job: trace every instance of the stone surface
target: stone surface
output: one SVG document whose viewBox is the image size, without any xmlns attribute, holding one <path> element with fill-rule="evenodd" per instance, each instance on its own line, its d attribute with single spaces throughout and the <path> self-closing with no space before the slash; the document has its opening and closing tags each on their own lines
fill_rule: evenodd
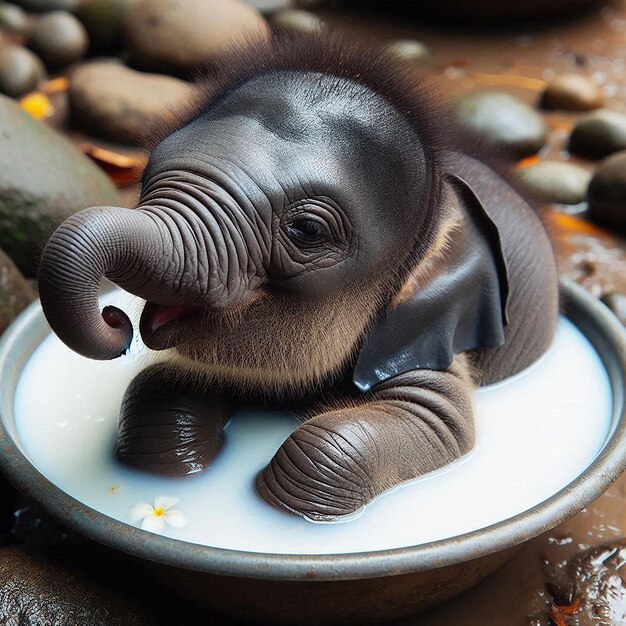
<svg viewBox="0 0 626 626">
<path fill-rule="evenodd" d="M 21 46 L 7 46 L 0 49 L 0 92 L 13 97 L 19 97 L 35 89 L 40 82 L 45 78 L 46 73 L 42 62 L 33 52 Z"/>
<path fill-rule="evenodd" d="M 274 29 L 285 32 L 292 36 L 317 32 L 323 28 L 324 24 L 323 20 L 313 13 L 298 9 L 287 9 L 289 10 L 280 11 L 272 15 L 271 20 L 271 24 Z"/>
<path fill-rule="evenodd" d="M 560 74 L 550 81 L 542 95 L 540 103 L 541 107 L 548 110 L 585 111 L 600 108 L 604 103 L 604 97 L 600 86 L 587 77 L 577 74 Z"/>
<path fill-rule="evenodd" d="M 502 155 L 511 158 L 519 158 L 536 153 L 545 143 L 547 134 L 547 127 L 541 116 L 529 106 L 517 98 L 507 93 L 499 92 L 486 92 L 482 93 L 474 93 L 461 97 L 457 103 L 456 110 L 458 121 L 472 139 L 494 149 Z"/>
<path fill-rule="evenodd" d="M 517 176 L 531 192 L 541 199 L 547 202 L 574 205 L 584 201 L 591 176 L 590 172 L 579 166 L 564 162 L 556 161 L 545 161 L 538 164 L 518 171 Z"/>
<path fill-rule="evenodd" d="M 121 571 L 119 564 L 109 558 L 107 553 L 87 549 L 75 550 L 13 546 L 0 549 L 0 623 L 10 626 L 140 626 L 157 624 L 156 620 L 149 610 L 138 602 L 129 583 L 127 572 Z M 120 580 L 125 580 L 127 586 L 125 590 L 120 589 Z"/>
<path fill-rule="evenodd" d="M 126 12 L 130 6 L 131 0 L 84 0 L 77 9 L 75 14 L 87 30 L 90 44 L 90 53 L 95 54 L 111 54 L 119 51 L 123 44 L 123 26 Z"/>
<path fill-rule="evenodd" d="M 264 15 L 270 15 L 275 12 L 286 9 L 294 8 L 294 0 L 244 0 L 250 5 Z"/>
<path fill-rule="evenodd" d="M 35 298 L 35 294 L 26 280 L 19 270 L 7 255 L 0 248 L 0 335 L 15 317 Z"/>
<path fill-rule="evenodd" d="M 172 77 L 135 71 L 114 60 L 97 60 L 80 66 L 71 74 L 69 94 L 73 121 L 86 130 L 109 139 L 129 143 L 141 143 L 164 123 L 169 115 L 189 101 L 193 92 L 190 84 Z"/>
<path fill-rule="evenodd" d="M 34 24 L 27 43 L 41 58 L 49 69 L 59 69 L 67 66 L 83 57 L 89 46 L 87 31 L 76 17 L 64 11 L 52 11 L 40 17 Z"/>
<path fill-rule="evenodd" d="M 626 150 L 626 115 L 608 110 L 600 110 L 586 116 L 577 122 L 573 129 L 569 139 L 568 149 L 572 153 L 591 158 L 602 158 L 620 150 Z"/>
<path fill-rule="evenodd" d="M 430 51 L 428 47 L 420 41 L 408 39 L 403 39 L 392 42 L 386 46 L 388 52 L 403 62 L 421 62 L 430 56 Z"/>
<path fill-rule="evenodd" d="M 607 225 L 621 232 L 626 234 L 626 151 L 621 151 L 607 158 L 600 163 L 589 185 L 588 196 L 590 214 L 594 220 Z"/>
<path fill-rule="evenodd" d="M 22 34 L 27 31 L 29 24 L 28 17 L 21 7 L 10 3 L 3 4 L 0 4 L 0 29 L 13 34 Z"/>
<path fill-rule="evenodd" d="M 626 294 L 614 292 L 605 295 L 602 299 L 603 303 L 615 314 L 622 324 L 626 325 Z"/>
<path fill-rule="evenodd" d="M 242 37 L 264 39 L 269 38 L 269 28 L 263 17 L 252 7 L 237 0 L 136 0 L 126 15 L 125 24 L 126 41 L 134 63 L 144 68 L 183 74 L 188 74 L 197 69 L 216 63 L 234 41 Z"/>
<path fill-rule="evenodd" d="M 27 114 L 13 100 L 0 95 L 0 134 L 2 138 L 2 149 L 0 153 L 0 245 L 28 277 L 34 275 L 38 259 L 48 236 L 68 216 L 79 210 L 90 206 L 119 204 L 119 196 L 106 175 L 66 139 Z"/>
<path fill-rule="evenodd" d="M 26 10 L 30 12 L 40 13 L 57 10 L 71 11 L 75 10 L 81 0 L 13 0 Z"/>
</svg>

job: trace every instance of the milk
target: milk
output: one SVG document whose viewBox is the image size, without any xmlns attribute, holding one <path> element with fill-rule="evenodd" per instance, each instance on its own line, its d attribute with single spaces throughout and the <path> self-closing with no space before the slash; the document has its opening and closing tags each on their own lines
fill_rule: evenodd
<svg viewBox="0 0 626 626">
<path fill-rule="evenodd" d="M 225 446 L 208 471 L 184 478 L 163 478 L 122 466 L 113 457 L 120 401 L 133 376 L 155 358 L 136 339 L 129 354 L 111 362 L 90 361 L 71 352 L 53 335 L 48 336 L 30 359 L 17 385 L 15 406 L 16 422 L 22 450 L 43 475 L 74 498 L 115 519 L 131 524 L 131 510 L 139 503 L 152 504 L 159 495 L 178 499 L 172 509 L 184 514 L 183 527 L 164 526 L 164 535 L 199 544 L 247 551 L 292 554 L 328 554 L 390 549 L 447 538 L 491 525 L 524 511 L 548 498 L 576 478 L 598 454 L 609 435 L 612 406 L 609 380 L 599 358 L 585 337 L 564 317 L 559 322 L 555 341 L 546 355 L 526 371 L 502 383 L 478 390 L 474 395 L 477 441 L 474 451 L 450 466 L 382 495 L 353 518 L 341 523 L 313 523 L 270 507 L 254 491 L 255 477 L 299 422 L 287 413 L 242 411 L 233 417 L 225 429 Z M 125 296 L 113 293 L 105 302 L 119 303 Z"/>
</svg>

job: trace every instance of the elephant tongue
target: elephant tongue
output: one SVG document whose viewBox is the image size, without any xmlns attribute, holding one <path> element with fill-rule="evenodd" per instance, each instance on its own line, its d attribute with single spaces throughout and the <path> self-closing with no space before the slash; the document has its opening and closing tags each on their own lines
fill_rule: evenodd
<svg viewBox="0 0 626 626">
<path fill-rule="evenodd" d="M 150 331 L 154 332 L 159 328 L 171 321 L 178 318 L 187 313 L 197 308 L 192 305 L 184 304 L 186 305 L 166 306 L 158 305 L 153 309 L 149 325 Z"/>
</svg>

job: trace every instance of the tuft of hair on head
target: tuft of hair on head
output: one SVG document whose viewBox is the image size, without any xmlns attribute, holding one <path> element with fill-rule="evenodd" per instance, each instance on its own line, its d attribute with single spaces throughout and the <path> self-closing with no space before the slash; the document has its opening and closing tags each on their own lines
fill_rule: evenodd
<svg viewBox="0 0 626 626">
<path fill-rule="evenodd" d="M 446 126 L 440 123 L 440 112 L 444 108 L 441 95 L 436 91 L 429 72 L 421 71 L 397 58 L 382 45 L 368 45 L 335 33 L 302 34 L 297 39 L 284 34 L 276 34 L 270 39 L 243 38 L 234 40 L 216 64 L 196 73 L 193 81 L 194 93 L 189 102 L 171 113 L 162 126 L 147 139 L 147 148 L 153 148 L 168 135 L 194 120 L 222 99 L 249 81 L 263 75 L 284 71 L 316 72 L 348 79 L 367 87 L 384 98 L 398 111 L 408 119 L 424 145 L 427 158 L 435 158 L 442 145 L 442 136 Z"/>
</svg>

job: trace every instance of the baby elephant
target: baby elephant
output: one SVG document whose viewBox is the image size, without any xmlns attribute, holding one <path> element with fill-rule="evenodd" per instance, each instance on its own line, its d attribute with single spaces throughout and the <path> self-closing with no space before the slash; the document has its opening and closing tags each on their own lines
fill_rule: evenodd
<svg viewBox="0 0 626 626">
<path fill-rule="evenodd" d="M 441 130 L 451 124 L 428 100 L 426 87 L 383 55 L 336 40 L 260 43 L 238 53 L 198 86 L 198 98 L 156 144 L 144 175 L 137 209 L 95 207 L 72 216 L 54 233 L 43 254 L 40 272 L 41 303 L 52 328 L 69 347 L 92 359 L 113 359 L 128 350 L 133 330 L 126 313 L 112 306 L 99 311 L 98 290 L 103 276 L 147 301 L 140 320 L 141 338 L 150 349 L 166 351 L 167 359 L 141 372 L 128 389 L 122 406 L 116 455 L 124 463 L 171 475 L 187 474 L 206 468 L 220 448 L 223 427 L 235 403 L 260 403 L 300 410 L 305 418 L 257 477 L 257 492 L 272 505 L 314 520 L 331 520 L 352 514 L 387 489 L 441 467 L 469 452 L 474 443 L 472 392 L 475 385 L 495 382 L 526 368 L 550 346 L 558 313 L 557 279 L 551 245 L 538 217 L 517 192 L 485 163 L 457 149 Z"/>
</svg>

